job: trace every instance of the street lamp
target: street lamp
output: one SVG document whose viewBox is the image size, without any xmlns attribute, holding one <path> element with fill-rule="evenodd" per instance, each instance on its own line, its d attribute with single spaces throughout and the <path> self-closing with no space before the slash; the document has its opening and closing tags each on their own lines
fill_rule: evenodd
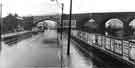
<svg viewBox="0 0 135 68">
<path fill-rule="evenodd" d="M 72 15 L 72 0 L 70 0 L 70 13 L 69 22 L 68 27 L 69 25 L 68 32 L 68 37 L 67 50 L 67 55 L 70 55 L 70 42 L 71 34 L 70 36 L 71 32 L 71 21 L 72 17 L 71 19 Z M 61 23 L 61 28 L 63 26 L 63 10 L 64 4 L 62 4 L 62 10 Z M 62 31 L 61 33 L 61 40 L 62 38 Z M 59 2 L 57 0 L 55 1 Z M 63 28 L 60 29 L 64 30 L 63 29 Z M 53 1 L 55 0 L 51 0 Z"/>
<path fill-rule="evenodd" d="M 61 9 L 62 13 L 61 11 L 61 21 L 60 26 L 61 27 L 60 30 L 61 28 L 60 32 L 61 30 L 61 35 L 60 39 L 62 40 L 62 36 L 63 26 L 63 15 L 64 3 L 60 3 L 59 4 L 58 0 L 56 0 L 57 4 Z M 61 67 L 62 68 L 63 66 L 63 62 L 62 64 L 63 60 L 62 59 L 63 59 L 61 54 Z M 61 51 L 62 55 L 63 53 L 62 48 L 64 47 L 61 47 L 61 48 L 62 53 Z M 50 0 L 53 1 L 55 0 Z M 60 4 L 60 6 L 58 5 Z M 57 35 L 57 37 L 58 37 L 58 36 Z"/>
<path fill-rule="evenodd" d="M 52 2 L 56 1 L 57 5 L 61 8 L 61 13 L 60 26 L 60 34 L 61 34 L 60 38 L 62 41 L 62 35 L 63 31 L 62 33 L 63 29 L 63 13 L 64 7 L 64 3 L 61 2 L 61 3 L 57 0 L 51 0 Z"/>
<path fill-rule="evenodd" d="M 61 39 L 62 41 L 62 37 L 63 27 L 63 13 L 64 5 L 65 4 L 61 3 L 62 7 L 62 11 L 61 18 Z"/>
<path fill-rule="evenodd" d="M 67 55 L 70 55 L 70 44 L 71 32 L 71 25 L 72 13 L 72 0 L 70 0 L 70 15 L 69 19 L 69 23 L 68 27 L 69 25 L 68 34 L 68 38 L 67 51 Z"/>
</svg>

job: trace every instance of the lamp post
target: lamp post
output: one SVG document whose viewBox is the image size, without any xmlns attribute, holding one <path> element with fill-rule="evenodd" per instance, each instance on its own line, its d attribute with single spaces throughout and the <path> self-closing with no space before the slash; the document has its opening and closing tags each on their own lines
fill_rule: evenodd
<svg viewBox="0 0 135 68">
<path fill-rule="evenodd" d="M 62 41 L 62 37 L 63 25 L 63 15 L 64 3 L 60 3 L 59 4 L 58 0 L 56 0 L 58 6 L 60 7 L 62 12 L 61 13 L 60 26 L 60 30 L 61 34 L 60 38 Z M 63 59 L 62 53 L 63 54 L 62 48 L 64 47 L 61 47 L 61 68 L 63 67 L 63 63 L 62 65 Z M 60 4 L 61 6 L 58 5 Z M 53 1 L 55 0 L 51 0 Z M 57 29 L 59 29 L 58 27 Z M 58 37 L 58 36 L 57 35 L 57 37 Z"/>
<path fill-rule="evenodd" d="M 64 7 L 64 3 L 57 2 L 59 1 L 57 0 L 50 0 L 52 1 L 56 1 L 57 5 L 61 8 L 61 13 L 60 26 L 60 34 L 61 34 L 60 38 L 62 41 L 62 35 L 63 31 L 62 33 L 63 29 L 63 13 Z M 59 28 L 58 27 L 58 29 L 59 29 Z"/>
<path fill-rule="evenodd" d="M 71 32 L 71 25 L 72 13 L 72 0 L 70 0 L 70 12 L 69 16 L 70 14 L 69 19 L 69 23 L 68 27 L 69 25 L 68 32 L 68 38 L 67 51 L 67 55 L 70 55 L 70 44 Z"/>
<path fill-rule="evenodd" d="M 62 37 L 63 29 L 63 13 L 64 5 L 65 4 L 61 3 L 62 7 L 62 11 L 61 18 L 61 39 L 62 41 Z"/>
</svg>

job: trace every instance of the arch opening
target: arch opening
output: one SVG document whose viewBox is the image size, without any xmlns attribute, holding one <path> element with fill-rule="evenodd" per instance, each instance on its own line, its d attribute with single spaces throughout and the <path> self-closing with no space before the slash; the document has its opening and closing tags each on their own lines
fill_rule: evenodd
<svg viewBox="0 0 135 68">
<path fill-rule="evenodd" d="M 121 20 L 117 18 L 112 18 L 114 19 L 110 19 L 106 22 L 105 23 L 105 28 L 106 30 L 105 35 L 107 35 L 119 37 L 123 37 L 124 35 L 124 31 L 123 27 L 124 29 L 124 24 L 122 20 L 121 22 Z"/>
</svg>

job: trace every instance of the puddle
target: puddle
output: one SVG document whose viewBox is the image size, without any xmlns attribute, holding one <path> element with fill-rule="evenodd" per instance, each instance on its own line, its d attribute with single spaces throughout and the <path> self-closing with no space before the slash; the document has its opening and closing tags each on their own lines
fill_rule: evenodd
<svg viewBox="0 0 135 68">
<path fill-rule="evenodd" d="M 43 43 L 46 44 L 57 44 L 58 42 L 58 40 L 56 39 L 47 39 L 43 40 Z"/>
</svg>

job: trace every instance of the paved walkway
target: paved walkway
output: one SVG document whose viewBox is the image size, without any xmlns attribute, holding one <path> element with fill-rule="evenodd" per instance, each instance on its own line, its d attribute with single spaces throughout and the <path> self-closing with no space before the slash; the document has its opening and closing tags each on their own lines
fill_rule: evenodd
<svg viewBox="0 0 135 68">
<path fill-rule="evenodd" d="M 74 44 L 77 42 L 71 41 L 70 48 L 71 46 L 70 51 L 70 55 L 68 56 L 66 55 L 67 51 L 67 38 L 65 37 L 64 36 L 61 44 L 63 45 L 63 53 L 64 57 L 63 55 L 64 59 L 65 62 L 63 62 L 67 65 L 64 67 L 73 68 L 94 68 L 93 64 L 91 60 L 87 60 L 84 56 L 84 55 L 81 54 L 79 50 L 80 49 L 78 49 L 74 46 L 78 44 Z"/>
</svg>

